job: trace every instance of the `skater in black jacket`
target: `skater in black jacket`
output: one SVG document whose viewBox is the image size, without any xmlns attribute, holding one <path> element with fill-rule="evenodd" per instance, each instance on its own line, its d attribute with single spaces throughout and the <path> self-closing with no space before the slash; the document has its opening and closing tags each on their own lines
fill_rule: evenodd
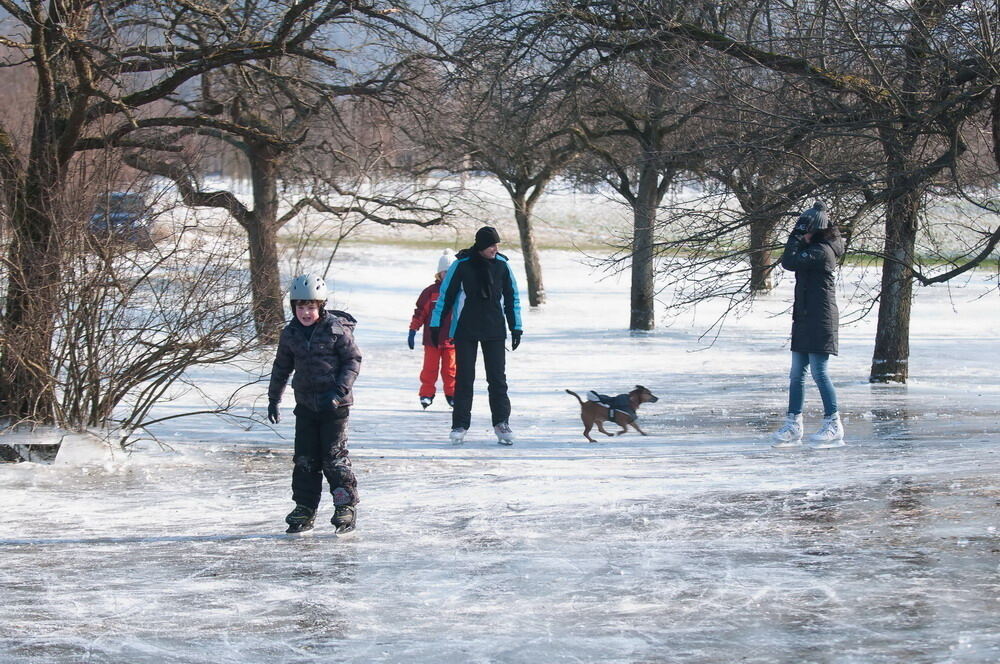
<svg viewBox="0 0 1000 664">
<path fill-rule="evenodd" d="M 844 434 L 834 386 L 827 373 L 828 357 L 838 354 L 838 334 L 839 316 L 837 304 L 835 275 L 840 257 L 844 254 L 845 245 L 836 226 L 831 223 L 821 202 L 816 202 L 813 207 L 801 214 L 787 241 L 781 263 L 783 268 L 795 273 L 795 284 L 791 341 L 792 367 L 790 372 L 789 403 L 785 422 L 773 435 L 775 447 L 799 446 L 801 440 L 805 374 L 809 369 L 821 395 L 824 408 L 824 420 L 819 430 L 810 437 L 811 442 L 824 446 L 841 444 Z"/>
<path fill-rule="evenodd" d="M 296 407 L 292 496 L 296 506 L 286 518 L 289 533 L 311 530 L 321 497 L 323 475 L 327 478 L 335 507 L 331 522 L 340 533 L 354 530 L 358 500 L 357 485 L 347 450 L 347 428 L 350 407 L 353 403 L 352 387 L 360 369 L 362 357 L 352 335 L 356 320 L 346 312 L 325 310 L 327 290 L 324 280 L 316 275 L 303 275 L 293 279 L 290 296 L 294 317 L 282 331 L 271 373 L 268 395 L 268 420 L 273 423 L 281 421 L 278 406 L 289 377 L 294 370 L 292 385 Z"/>
<path fill-rule="evenodd" d="M 522 329 L 518 289 L 514 275 L 506 256 L 498 252 L 499 235 L 495 228 L 487 226 L 477 230 L 473 246 L 458 253 L 457 259 L 450 267 L 441 285 L 441 294 L 432 313 L 430 325 L 433 343 L 437 345 L 440 334 L 454 339 L 456 351 L 456 379 L 451 440 L 455 444 L 461 443 L 470 426 L 476 363 L 479 347 L 482 346 L 494 430 L 500 443 L 510 445 L 514 439 L 509 423 L 511 407 L 507 392 L 505 369 L 505 342 L 509 328 L 511 335 L 511 350 L 518 349 L 522 335 Z M 442 332 L 440 328 L 446 310 L 452 314 L 450 329 Z"/>
</svg>

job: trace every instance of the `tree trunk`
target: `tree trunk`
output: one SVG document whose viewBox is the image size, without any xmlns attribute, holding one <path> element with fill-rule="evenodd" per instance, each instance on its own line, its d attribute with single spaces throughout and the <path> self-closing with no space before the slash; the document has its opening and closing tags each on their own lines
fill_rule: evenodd
<svg viewBox="0 0 1000 664">
<path fill-rule="evenodd" d="M 2 330 L 3 346 L 0 371 L 0 416 L 46 424 L 55 423 L 55 379 L 52 373 L 52 348 L 59 297 L 63 256 L 60 204 L 65 183 L 64 169 L 68 156 L 60 153 L 60 145 L 73 142 L 78 131 L 71 121 L 73 100 L 66 82 L 73 79 L 72 64 L 64 48 L 38 55 L 38 85 L 30 151 L 23 178 L 13 186 L 10 221 L 13 239 L 8 251 L 8 280 Z M 45 31 L 55 30 L 51 23 L 46 23 Z"/>
<path fill-rule="evenodd" d="M 278 185 L 277 181 L 278 163 L 263 156 L 254 150 L 249 150 L 254 207 L 243 223 L 249 243 L 253 314 L 257 336 L 261 342 L 270 344 L 277 341 L 285 319 L 281 291 L 278 263 L 277 241 Z"/>
<path fill-rule="evenodd" d="M 51 350 L 57 310 L 62 256 L 57 230 L 53 218 L 48 191 L 26 191 L 25 203 L 19 206 L 10 219 L 15 236 L 9 251 L 9 272 L 4 316 L 2 370 L 0 377 L 0 405 L 3 417 L 15 420 L 27 420 L 48 425 L 54 422 L 55 380 L 51 372 Z"/>
<path fill-rule="evenodd" d="M 634 221 L 632 251 L 631 306 L 630 330 L 652 330 L 655 326 L 655 288 L 653 258 L 654 228 L 659 197 L 658 193 L 659 173 L 653 159 L 645 159 L 640 176 L 636 203 L 633 212 Z"/>
<path fill-rule="evenodd" d="M 923 192 L 918 184 L 909 180 L 916 169 L 916 147 L 921 128 L 905 118 L 898 124 L 886 124 L 880 131 L 881 145 L 886 158 L 886 176 L 889 195 L 886 207 L 884 253 L 876 335 L 869 381 L 875 383 L 906 382 L 908 377 L 909 333 L 912 302 L 914 251 Z M 923 56 L 926 40 L 923 28 L 910 31 L 906 50 L 902 100 L 909 108 L 906 117 L 915 118 L 920 115 L 913 108 L 920 96 L 924 67 Z"/>
<path fill-rule="evenodd" d="M 531 224 L 531 214 L 532 204 L 528 202 L 527 197 L 523 192 L 512 195 L 516 220 L 519 232 L 526 273 L 529 303 L 530 307 L 536 307 L 545 302 L 545 296 L 540 259 Z"/>
<path fill-rule="evenodd" d="M 773 269 L 773 253 L 771 247 L 771 239 L 773 224 L 770 220 L 756 219 L 750 222 L 750 251 L 749 256 L 751 272 L 750 277 L 750 290 L 754 293 L 763 293 L 770 292 L 773 287 L 772 277 Z"/>
<path fill-rule="evenodd" d="M 892 184 L 893 190 L 899 192 L 889 200 L 886 211 L 884 257 L 875 343 L 869 381 L 875 383 L 904 382 L 908 379 L 909 334 L 913 287 L 913 275 L 912 268 L 919 213 L 922 195 L 920 191 L 907 190 L 902 178 L 900 174 Z M 894 167 L 895 172 L 901 174 L 907 171 Z"/>
</svg>

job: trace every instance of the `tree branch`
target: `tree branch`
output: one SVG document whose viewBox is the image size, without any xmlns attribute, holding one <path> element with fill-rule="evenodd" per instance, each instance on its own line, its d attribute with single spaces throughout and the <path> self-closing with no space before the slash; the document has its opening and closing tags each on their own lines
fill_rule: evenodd
<svg viewBox="0 0 1000 664">
<path fill-rule="evenodd" d="M 243 226 L 251 212 L 229 191 L 204 192 L 199 189 L 193 176 L 182 166 L 161 161 L 152 160 L 134 152 L 128 152 L 123 155 L 123 161 L 134 168 L 169 179 L 175 183 L 184 203 L 192 207 L 210 207 L 224 209 Z"/>
</svg>

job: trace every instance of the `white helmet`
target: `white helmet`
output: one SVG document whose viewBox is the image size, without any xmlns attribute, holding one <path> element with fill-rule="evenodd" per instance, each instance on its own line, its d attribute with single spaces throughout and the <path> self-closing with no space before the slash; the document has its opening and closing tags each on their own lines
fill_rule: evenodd
<svg viewBox="0 0 1000 664">
<path fill-rule="evenodd" d="M 304 300 L 327 301 L 328 293 L 325 281 L 321 277 L 311 274 L 297 276 L 292 282 L 290 292 L 290 300 Z"/>
<path fill-rule="evenodd" d="M 449 249 L 445 249 L 438 261 L 437 272 L 446 272 L 450 267 L 452 260 L 451 253 Z"/>
</svg>

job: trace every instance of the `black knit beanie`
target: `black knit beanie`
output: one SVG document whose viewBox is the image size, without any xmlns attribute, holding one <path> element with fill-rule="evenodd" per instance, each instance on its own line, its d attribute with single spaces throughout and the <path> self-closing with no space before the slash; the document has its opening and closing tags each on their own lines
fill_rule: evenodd
<svg viewBox="0 0 1000 664">
<path fill-rule="evenodd" d="M 825 204 L 820 201 L 815 201 L 812 207 L 801 214 L 798 219 L 796 225 L 796 230 L 803 233 L 814 233 L 829 228 L 831 224 L 828 217 Z"/>
<path fill-rule="evenodd" d="M 485 226 L 478 230 L 475 236 L 475 242 L 472 248 L 477 251 L 481 251 L 501 241 L 500 237 L 495 227 Z"/>
</svg>

